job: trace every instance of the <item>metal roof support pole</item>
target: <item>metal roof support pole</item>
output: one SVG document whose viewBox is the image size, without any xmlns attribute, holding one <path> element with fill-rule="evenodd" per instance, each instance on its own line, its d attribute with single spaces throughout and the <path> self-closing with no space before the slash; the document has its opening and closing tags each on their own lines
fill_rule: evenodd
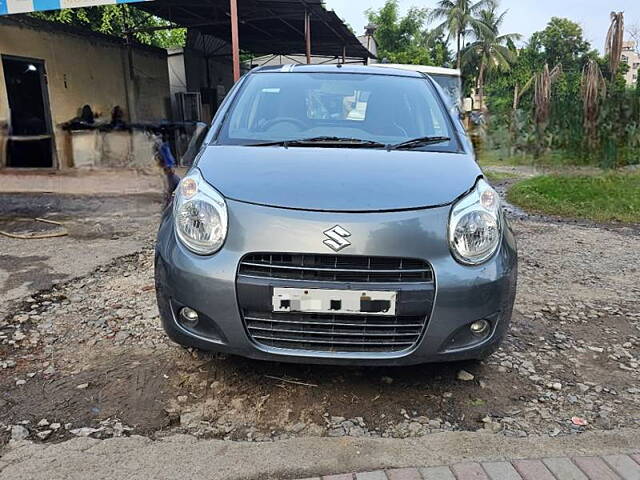
<svg viewBox="0 0 640 480">
<path fill-rule="evenodd" d="M 306 56 L 307 64 L 311 64 L 311 26 L 310 15 L 308 11 L 309 10 L 305 10 L 305 30 L 306 52 Z"/>
<path fill-rule="evenodd" d="M 346 46 L 343 46 L 342 55 L 342 64 L 346 64 Z"/>
<path fill-rule="evenodd" d="M 236 83 L 240 78 L 240 65 L 239 44 L 238 21 L 238 17 L 237 0 L 230 0 L 230 13 L 232 49 L 233 77 Z"/>
</svg>

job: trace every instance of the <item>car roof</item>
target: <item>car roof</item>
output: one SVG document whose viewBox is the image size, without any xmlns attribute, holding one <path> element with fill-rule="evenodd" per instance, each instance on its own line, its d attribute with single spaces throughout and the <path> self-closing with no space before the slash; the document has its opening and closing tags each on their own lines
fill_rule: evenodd
<svg viewBox="0 0 640 480">
<path fill-rule="evenodd" d="M 448 68 L 424 65 L 395 64 L 377 64 L 379 68 L 409 70 L 430 74 L 437 75 L 443 75 L 461 77 L 461 70 Z"/>
<path fill-rule="evenodd" d="M 288 64 L 286 65 L 257 67 L 251 71 L 252 74 L 259 73 L 274 73 L 278 72 L 285 73 L 343 73 L 364 74 L 424 78 L 422 73 L 415 71 L 392 68 L 384 68 L 372 66 L 340 64 L 326 65 L 314 65 Z"/>
</svg>

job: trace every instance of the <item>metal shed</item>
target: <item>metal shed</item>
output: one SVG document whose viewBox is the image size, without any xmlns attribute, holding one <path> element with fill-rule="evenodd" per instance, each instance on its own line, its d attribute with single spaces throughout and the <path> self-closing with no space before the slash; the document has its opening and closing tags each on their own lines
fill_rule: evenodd
<svg viewBox="0 0 640 480">
<path fill-rule="evenodd" d="M 213 36 L 231 43 L 234 60 L 234 75 L 237 80 L 240 74 L 239 59 L 241 49 L 255 54 L 305 54 L 310 64 L 312 55 L 331 56 L 368 59 L 375 57 L 334 12 L 326 10 L 321 0 L 191 0 L 187 2 L 180 0 L 156 0 L 137 4 L 138 8 L 170 21 L 177 27 L 185 27 L 199 30 L 204 34 Z"/>
</svg>

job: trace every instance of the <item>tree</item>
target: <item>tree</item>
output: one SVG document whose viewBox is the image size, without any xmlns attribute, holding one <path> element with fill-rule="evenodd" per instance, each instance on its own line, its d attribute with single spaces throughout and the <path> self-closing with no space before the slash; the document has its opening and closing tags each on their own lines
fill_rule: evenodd
<svg viewBox="0 0 640 480">
<path fill-rule="evenodd" d="M 438 32 L 425 30 L 423 34 L 423 44 L 429 50 L 432 62 L 432 65 L 445 67 L 453 65 L 453 59 L 445 34 Z"/>
<path fill-rule="evenodd" d="M 611 79 L 614 80 L 620 64 L 623 47 L 624 37 L 624 12 L 611 12 L 611 24 L 606 39 L 605 52 L 609 57 L 609 66 L 611 73 Z"/>
<path fill-rule="evenodd" d="M 598 54 L 583 37 L 581 26 L 567 19 L 553 17 L 544 30 L 533 33 L 526 46 L 518 51 L 517 60 L 508 71 L 494 72 L 491 83 L 485 85 L 485 92 L 489 99 L 489 107 L 494 115 L 505 114 L 507 118 L 513 116 L 514 98 L 523 111 L 533 110 L 534 102 L 532 85 L 534 77 L 544 70 L 546 64 L 551 68 L 560 65 L 563 74 L 553 82 L 554 104 L 551 109 L 558 109 L 558 115 L 552 115 L 552 121 L 565 124 L 562 128 L 567 129 L 576 123 L 572 117 L 573 113 L 580 114 L 582 109 L 577 106 L 576 99 L 580 98 L 582 70 L 589 59 L 598 59 Z M 570 115 L 566 110 L 564 115 L 559 114 L 563 109 L 574 108 Z"/>
<path fill-rule="evenodd" d="M 110 35 L 124 37 L 129 30 L 150 27 L 170 26 L 170 22 L 145 12 L 129 5 L 120 4 L 70 9 L 65 9 L 53 11 L 36 12 L 29 14 L 40 19 L 88 28 L 94 31 Z M 186 29 L 175 29 L 161 30 L 149 32 L 136 32 L 132 34 L 135 39 L 141 43 L 166 48 L 184 46 L 186 37 Z"/>
<path fill-rule="evenodd" d="M 449 60 L 449 52 L 443 36 L 433 35 L 425 29 L 425 25 L 428 14 L 426 9 L 412 7 L 403 18 L 399 15 L 398 0 L 387 0 L 384 6 L 378 10 L 366 10 L 369 22 L 376 25 L 375 37 L 378 48 L 378 56 L 393 63 L 428 65 L 442 65 Z"/>
<path fill-rule="evenodd" d="M 429 19 L 433 21 L 443 20 L 435 29 L 438 32 L 447 32 L 449 40 L 456 38 L 456 65 L 459 70 L 462 63 L 461 56 L 464 45 L 464 39 L 470 28 L 484 28 L 475 17 L 482 9 L 489 8 L 494 8 L 496 4 L 496 0 L 478 0 L 474 2 L 473 0 L 439 0 L 435 9 L 430 12 Z"/>
<path fill-rule="evenodd" d="M 480 99 L 480 105 L 484 107 L 484 89 L 485 75 L 495 70 L 509 71 L 513 63 L 517 60 L 517 56 L 514 42 L 520 38 L 520 34 L 499 34 L 507 12 L 497 14 L 495 8 L 480 11 L 478 17 L 472 26 L 472 34 L 475 40 L 463 50 L 461 58 L 463 64 L 472 64 L 477 67 L 477 83 Z"/>
<path fill-rule="evenodd" d="M 598 63 L 593 60 L 589 60 L 583 71 L 581 87 L 582 87 L 582 96 L 584 108 L 584 115 L 583 120 L 586 137 L 588 144 L 592 148 L 596 145 L 598 138 L 598 119 L 603 98 L 607 96 L 607 85 Z"/>
<path fill-rule="evenodd" d="M 586 56 L 590 50 L 590 44 L 583 37 L 583 31 L 579 24 L 564 18 L 553 17 L 543 31 L 534 33 L 529 43 L 529 47 L 540 56 L 540 68 L 545 64 L 554 65 L 561 63 L 565 71 L 570 71 L 581 72 L 583 66 L 586 61 Z"/>
</svg>

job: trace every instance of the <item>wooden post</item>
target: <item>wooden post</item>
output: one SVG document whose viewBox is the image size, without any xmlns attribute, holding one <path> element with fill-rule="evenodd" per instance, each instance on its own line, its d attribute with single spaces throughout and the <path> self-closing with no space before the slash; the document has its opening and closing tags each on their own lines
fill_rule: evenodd
<svg viewBox="0 0 640 480">
<path fill-rule="evenodd" d="M 308 11 L 305 11 L 305 30 L 306 52 L 306 56 L 307 64 L 311 64 L 311 26 L 310 15 Z"/>
<path fill-rule="evenodd" d="M 240 78 L 240 63 L 239 44 L 238 21 L 238 17 L 237 0 L 230 0 L 230 13 L 232 49 L 233 77 L 236 83 Z"/>
</svg>

